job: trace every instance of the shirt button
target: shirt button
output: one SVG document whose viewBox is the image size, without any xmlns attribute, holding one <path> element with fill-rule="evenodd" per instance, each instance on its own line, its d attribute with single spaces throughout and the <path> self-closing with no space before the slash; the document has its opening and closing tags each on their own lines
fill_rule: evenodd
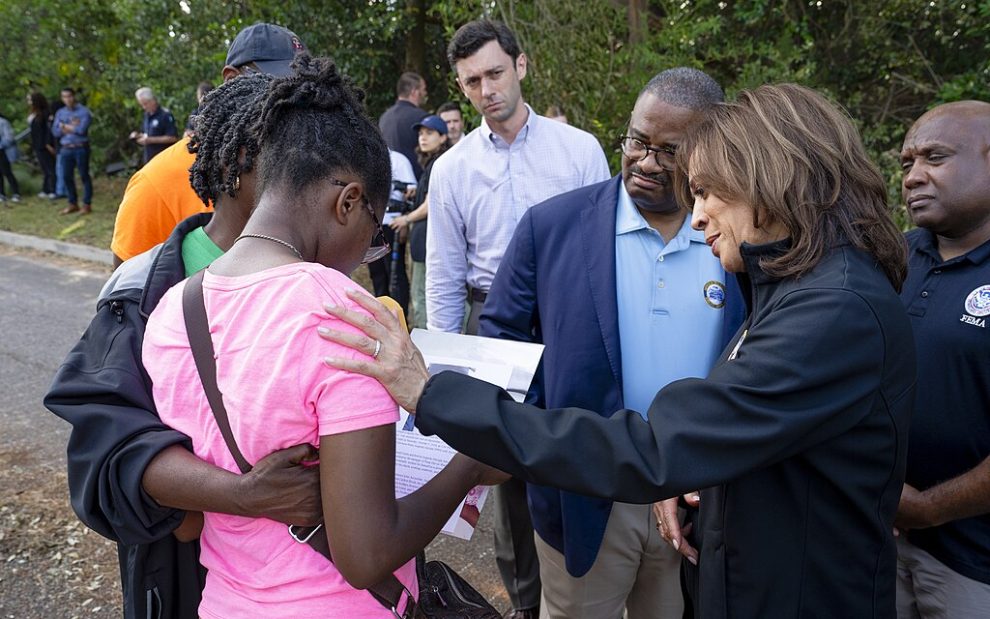
<svg viewBox="0 0 990 619">
<path fill-rule="evenodd" d="M 658 261 L 661 262 L 665 261 L 664 260 L 664 256 L 663 255 L 659 255 L 658 257 Z"/>
<path fill-rule="evenodd" d="M 924 291 L 921 293 L 921 297 L 923 298 L 927 298 L 929 295 L 928 291 Z"/>
<path fill-rule="evenodd" d="M 665 282 L 662 280 L 661 279 L 658 283 L 658 288 L 662 289 L 663 288 L 665 287 Z"/>
</svg>

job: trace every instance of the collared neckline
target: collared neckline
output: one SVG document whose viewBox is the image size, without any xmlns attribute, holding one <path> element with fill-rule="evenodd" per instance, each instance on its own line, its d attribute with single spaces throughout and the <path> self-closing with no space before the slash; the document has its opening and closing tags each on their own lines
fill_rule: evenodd
<svg viewBox="0 0 990 619">
<path fill-rule="evenodd" d="M 626 189 L 621 178 L 619 182 L 616 215 L 616 236 L 618 236 L 645 229 L 653 230 L 633 202 Z M 691 227 L 691 218 L 689 212 L 679 231 L 669 243 L 665 243 L 665 249 L 682 249 L 684 244 L 693 242 L 704 244 L 705 240 L 703 231 L 695 230 Z"/>
<path fill-rule="evenodd" d="M 504 139 L 492 130 L 483 115 L 479 128 L 486 139 L 487 143 L 497 148 L 508 148 L 517 143 L 525 142 L 532 131 L 533 127 L 536 123 L 535 119 L 537 115 L 529 105 L 524 102 L 524 105 L 528 111 L 528 114 L 526 122 L 517 135 L 512 144 L 508 144 Z"/>
<path fill-rule="evenodd" d="M 939 252 L 937 244 L 936 235 L 928 229 L 920 228 L 919 241 L 917 250 L 931 258 L 935 264 L 939 265 L 948 264 L 953 264 L 964 261 L 967 261 L 974 265 L 979 265 L 990 259 L 990 239 L 966 253 L 948 260 L 944 260 Z"/>
</svg>

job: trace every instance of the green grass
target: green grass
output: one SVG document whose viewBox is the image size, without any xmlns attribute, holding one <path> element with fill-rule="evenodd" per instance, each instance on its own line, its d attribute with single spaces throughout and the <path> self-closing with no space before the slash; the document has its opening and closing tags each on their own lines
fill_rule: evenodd
<svg viewBox="0 0 990 619">
<path fill-rule="evenodd" d="M 21 164 L 15 164 L 14 169 L 20 185 L 22 200 L 16 204 L 9 201 L 0 206 L 0 230 L 54 239 L 109 249 L 117 208 L 127 183 L 127 178 L 110 178 L 94 175 L 93 214 L 85 216 L 75 214 L 59 215 L 59 211 L 68 206 L 65 199 L 52 200 L 35 197 L 41 186 L 41 177 L 29 174 Z M 82 187 L 76 175 L 76 189 L 81 197 Z M 11 188 L 7 184 L 5 188 L 9 198 Z"/>
</svg>

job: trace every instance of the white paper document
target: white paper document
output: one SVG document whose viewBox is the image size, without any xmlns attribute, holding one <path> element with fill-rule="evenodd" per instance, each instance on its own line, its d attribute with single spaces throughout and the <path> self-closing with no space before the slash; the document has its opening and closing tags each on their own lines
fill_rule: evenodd
<svg viewBox="0 0 990 619">
<path fill-rule="evenodd" d="M 518 401 L 523 400 L 537 368 L 543 349 L 542 345 L 414 329 L 411 337 L 422 353 L 431 376 L 442 371 L 453 371 L 465 374 L 504 388 Z M 397 425 L 396 440 L 396 497 L 400 498 L 418 489 L 439 473 L 455 455 L 456 451 L 436 436 L 423 436 L 413 425 L 414 420 L 405 409 L 400 409 L 400 419 Z M 489 488 L 480 486 L 473 489 L 459 505 L 443 527 L 442 532 L 464 539 L 470 539 L 487 497 Z"/>
</svg>

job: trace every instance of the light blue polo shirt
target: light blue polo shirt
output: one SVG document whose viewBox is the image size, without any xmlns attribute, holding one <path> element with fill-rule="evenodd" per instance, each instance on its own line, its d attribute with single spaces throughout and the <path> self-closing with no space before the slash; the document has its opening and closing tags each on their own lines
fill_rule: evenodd
<svg viewBox="0 0 990 619">
<path fill-rule="evenodd" d="M 658 231 L 651 228 L 633 203 L 624 186 L 620 183 L 616 222 L 616 284 L 624 405 L 646 417 L 647 410 L 659 390 L 672 381 L 690 377 L 706 377 L 721 351 L 726 289 L 726 277 L 720 263 L 705 243 L 703 232 L 692 230 L 689 214 L 675 237 L 666 245 Z"/>
</svg>

